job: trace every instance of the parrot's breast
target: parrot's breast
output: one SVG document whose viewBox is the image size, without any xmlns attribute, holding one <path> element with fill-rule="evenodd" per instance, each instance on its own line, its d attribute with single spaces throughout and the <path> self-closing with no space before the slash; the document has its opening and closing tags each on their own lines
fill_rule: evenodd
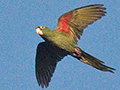
<svg viewBox="0 0 120 90">
<path fill-rule="evenodd" d="M 51 42 L 58 47 L 65 50 L 65 51 L 70 52 L 74 52 L 75 47 L 77 47 L 74 43 L 74 42 L 70 40 L 70 39 L 63 35 L 58 35 L 54 37 L 51 39 Z"/>
</svg>

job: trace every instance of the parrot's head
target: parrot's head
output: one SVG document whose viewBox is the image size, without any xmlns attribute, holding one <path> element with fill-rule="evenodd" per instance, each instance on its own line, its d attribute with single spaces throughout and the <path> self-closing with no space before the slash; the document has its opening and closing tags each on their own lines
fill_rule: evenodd
<svg viewBox="0 0 120 90">
<path fill-rule="evenodd" d="M 49 27 L 44 26 L 40 25 L 42 26 L 37 26 L 36 29 L 36 33 L 40 35 L 43 39 L 46 39 L 54 34 L 51 33 L 54 31 L 48 28 Z"/>
<path fill-rule="evenodd" d="M 40 25 L 42 26 L 37 26 L 36 29 L 36 33 L 40 35 L 41 36 L 49 34 L 52 30 L 45 26 L 44 26 Z"/>
<path fill-rule="evenodd" d="M 44 33 L 44 32 L 48 31 L 46 29 L 48 28 L 44 26 L 37 26 L 36 29 L 36 33 L 42 36 Z"/>
</svg>

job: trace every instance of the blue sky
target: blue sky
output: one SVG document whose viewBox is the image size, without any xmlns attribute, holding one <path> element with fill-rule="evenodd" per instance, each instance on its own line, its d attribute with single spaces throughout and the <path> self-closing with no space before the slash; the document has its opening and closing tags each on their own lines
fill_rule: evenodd
<svg viewBox="0 0 120 90">
<path fill-rule="evenodd" d="M 93 4 L 103 4 L 107 8 L 106 12 L 106 16 L 96 22 L 85 29 L 80 41 L 78 42 L 78 46 L 82 48 L 83 50 L 100 59 L 105 62 L 106 65 L 113 67 L 117 69 L 114 74 L 107 72 L 102 72 L 91 67 L 85 64 L 70 56 L 65 57 L 62 61 L 57 64 L 57 67 L 48 88 L 43 90 L 114 90 L 120 90 L 120 33 L 120 0 L 111 0 L 107 1 L 99 0 L 46 0 L 1 0 L 0 5 L 0 90 L 41 90 L 41 87 L 39 87 L 35 76 L 35 62 L 36 48 L 39 42 L 44 41 L 36 34 L 35 29 L 38 25 L 44 25 L 52 29 L 55 29 L 57 25 L 57 21 L 59 17 L 64 13 L 79 7 L 88 5 Z"/>
</svg>

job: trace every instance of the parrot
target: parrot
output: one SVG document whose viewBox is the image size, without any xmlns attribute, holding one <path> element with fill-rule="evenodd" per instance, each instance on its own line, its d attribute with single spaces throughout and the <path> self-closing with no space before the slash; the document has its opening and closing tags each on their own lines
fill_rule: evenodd
<svg viewBox="0 0 120 90">
<path fill-rule="evenodd" d="M 41 25 L 37 26 L 35 30 L 38 35 L 42 37 L 41 38 L 45 40 L 44 42 L 40 42 L 37 47 L 36 51 L 35 64 L 35 69 L 37 81 L 40 87 L 45 88 L 43 87 L 47 88 L 48 87 L 56 67 L 57 63 L 62 60 L 65 56 L 70 55 L 78 60 L 95 68 L 102 71 L 107 71 L 113 73 L 114 68 L 110 67 L 105 65 L 104 62 L 89 54 L 82 50 L 77 44 L 79 39 L 83 32 L 84 28 L 93 23 L 97 20 L 101 18 L 103 16 L 105 16 L 106 10 L 105 12 L 106 8 L 102 6 L 104 5 L 102 4 L 94 4 L 92 5 L 84 6 L 70 11 L 60 16 L 58 20 L 58 24 L 55 30 L 51 30 L 51 29 L 45 26 Z"/>
</svg>

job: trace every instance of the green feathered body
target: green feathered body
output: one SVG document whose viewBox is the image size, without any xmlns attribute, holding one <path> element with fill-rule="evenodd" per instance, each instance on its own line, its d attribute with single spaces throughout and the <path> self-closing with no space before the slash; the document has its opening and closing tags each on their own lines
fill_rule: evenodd
<svg viewBox="0 0 120 90">
<path fill-rule="evenodd" d="M 61 48 L 70 53 L 73 53 L 75 48 L 77 47 L 75 43 L 67 37 L 64 35 L 59 33 L 54 30 L 52 30 L 46 27 L 45 31 L 44 29 L 43 32 L 44 33 L 42 37 L 45 41 L 48 41 L 60 48 Z"/>
</svg>

